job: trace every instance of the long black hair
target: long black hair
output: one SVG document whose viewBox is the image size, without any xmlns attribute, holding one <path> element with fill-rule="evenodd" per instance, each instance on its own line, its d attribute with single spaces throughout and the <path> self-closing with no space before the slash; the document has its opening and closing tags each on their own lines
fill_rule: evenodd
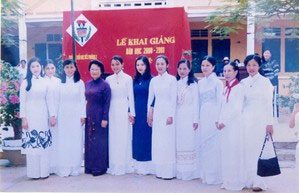
<svg viewBox="0 0 299 193">
<path fill-rule="evenodd" d="M 79 72 L 78 69 L 76 62 L 70 59 L 68 59 L 64 61 L 63 64 L 63 69 L 65 68 L 65 66 L 72 64 L 74 64 L 74 65 L 76 69 L 76 71 L 74 73 L 74 78 L 73 78 L 75 83 L 79 81 L 81 77 Z M 61 81 L 62 83 L 66 83 L 66 74 L 64 70 L 63 70 L 63 72 L 61 77 Z"/>
<path fill-rule="evenodd" d="M 178 69 L 180 65 L 184 63 L 185 63 L 190 71 L 188 74 L 187 86 L 188 85 L 189 85 L 193 83 L 197 82 L 197 79 L 195 78 L 193 70 L 192 70 L 190 61 L 185 59 L 182 59 L 178 62 L 177 67 Z M 176 79 L 179 80 L 181 78 L 177 72 Z"/>
<path fill-rule="evenodd" d="M 151 77 L 151 72 L 149 60 L 147 56 L 142 55 L 138 57 L 135 61 L 135 70 L 134 83 L 139 83 L 141 78 L 141 76 L 144 80 L 148 80 L 151 79 L 152 75 Z M 136 66 L 137 66 L 137 61 L 138 61 L 140 60 L 145 64 L 146 68 L 144 74 L 142 75 L 139 73 Z"/>
<path fill-rule="evenodd" d="M 26 78 L 25 78 L 27 82 L 26 92 L 27 91 L 29 91 L 31 89 L 32 85 L 32 77 L 33 75 L 31 71 L 31 66 L 33 62 L 38 62 L 41 66 L 39 58 L 35 57 L 32 58 L 28 61 L 27 70 Z M 41 70 L 40 75 L 42 75 L 42 71 Z M 41 67 L 42 69 L 42 66 Z"/>
<path fill-rule="evenodd" d="M 272 54 L 270 50 L 271 49 L 266 48 L 262 53 L 262 56 L 261 59 L 263 65 L 265 63 L 268 62 L 268 60 L 267 62 L 264 56 L 264 54 L 267 50 L 269 52 L 271 56 L 270 55 L 269 61 L 271 61 L 272 59 Z"/>
</svg>

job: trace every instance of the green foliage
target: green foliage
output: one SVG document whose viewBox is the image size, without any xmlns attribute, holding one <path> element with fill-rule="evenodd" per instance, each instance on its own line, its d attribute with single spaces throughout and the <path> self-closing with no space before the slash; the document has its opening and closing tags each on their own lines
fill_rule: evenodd
<svg viewBox="0 0 299 193">
<path fill-rule="evenodd" d="M 290 78 L 290 82 L 288 85 L 284 85 L 284 87 L 289 89 L 289 92 L 287 96 L 280 95 L 278 98 L 277 102 L 280 107 L 286 107 L 290 109 L 292 112 L 294 105 L 294 104 L 299 102 L 299 75 L 295 75 L 297 76 L 293 76 Z"/>
<path fill-rule="evenodd" d="M 17 30 L 18 16 L 20 16 L 21 8 L 23 4 L 18 0 L 1 0 L 1 29 L 2 33 L 1 40 L 1 45 L 11 46 L 16 44 L 15 40 L 12 38 L 14 37 L 13 32 Z"/>
<path fill-rule="evenodd" d="M 21 126 L 21 121 L 19 117 L 20 104 L 19 97 L 20 82 L 19 81 L 19 73 L 17 69 L 16 69 L 8 63 L 3 61 L 0 61 L 0 66 L 1 66 L 0 70 L 1 80 L 0 101 L 0 124 L 4 124 L 6 126 L 12 126 L 15 128 L 20 128 Z M 15 137 L 18 138 L 20 137 L 20 131 L 16 132 L 15 130 Z"/>
<path fill-rule="evenodd" d="M 205 27 L 210 28 L 212 32 L 218 33 L 223 36 L 226 36 L 231 33 L 235 33 L 243 27 L 246 23 L 247 17 L 255 16 L 256 22 L 267 23 L 267 19 L 277 16 L 278 18 L 283 16 L 284 17 L 295 20 L 299 18 L 299 0 L 223 0 L 224 5 L 208 16 L 205 21 L 209 24 Z"/>
</svg>

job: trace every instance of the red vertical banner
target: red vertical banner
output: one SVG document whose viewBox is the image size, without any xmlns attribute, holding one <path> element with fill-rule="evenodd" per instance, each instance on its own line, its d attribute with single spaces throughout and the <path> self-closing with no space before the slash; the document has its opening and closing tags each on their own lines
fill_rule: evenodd
<svg viewBox="0 0 299 193">
<path fill-rule="evenodd" d="M 119 55 L 123 57 L 124 61 L 124 71 L 133 76 L 135 72 L 134 61 L 140 55 L 145 55 L 149 57 L 152 69 L 155 75 L 154 60 L 157 55 L 164 54 L 169 58 L 169 73 L 176 74 L 176 63 L 181 59 L 183 54 L 191 50 L 190 29 L 186 14 L 183 8 L 161 8 L 159 9 L 144 9 L 122 10 L 109 10 L 85 11 L 75 12 L 75 33 L 74 37 L 76 41 L 76 57 L 80 72 L 84 80 L 89 79 L 88 66 L 89 61 L 93 59 L 101 60 L 104 63 L 106 72 L 112 73 L 110 66 L 110 61 L 113 55 Z M 72 45 L 70 12 L 64 12 L 63 19 L 63 59 L 72 58 Z"/>
</svg>

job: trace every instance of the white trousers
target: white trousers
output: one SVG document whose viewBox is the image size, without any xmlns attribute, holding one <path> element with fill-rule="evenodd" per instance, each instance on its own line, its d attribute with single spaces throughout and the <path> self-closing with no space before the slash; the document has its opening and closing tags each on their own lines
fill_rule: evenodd
<svg viewBox="0 0 299 193">
<path fill-rule="evenodd" d="M 47 153 L 40 155 L 36 155 L 28 154 L 26 155 L 27 167 L 27 176 L 30 178 L 41 178 L 49 176 L 50 168 L 49 162 L 49 158 Z"/>
</svg>

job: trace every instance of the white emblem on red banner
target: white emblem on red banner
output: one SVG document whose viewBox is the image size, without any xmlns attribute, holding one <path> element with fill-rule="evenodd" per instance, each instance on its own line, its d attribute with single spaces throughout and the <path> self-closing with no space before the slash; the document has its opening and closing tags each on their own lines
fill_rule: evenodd
<svg viewBox="0 0 299 193">
<path fill-rule="evenodd" d="M 83 47 L 91 38 L 97 31 L 97 29 L 82 13 L 79 17 L 78 16 L 74 22 L 74 28 L 75 33 L 74 34 L 74 38 L 79 45 Z M 72 29 L 71 24 L 66 30 L 68 34 L 72 36 Z"/>
</svg>

